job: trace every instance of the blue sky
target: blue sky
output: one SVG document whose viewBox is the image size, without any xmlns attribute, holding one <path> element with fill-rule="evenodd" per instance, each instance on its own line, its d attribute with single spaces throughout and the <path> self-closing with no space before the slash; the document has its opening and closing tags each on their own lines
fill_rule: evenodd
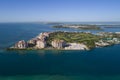
<svg viewBox="0 0 120 80">
<path fill-rule="evenodd" d="M 97 21 L 108 21 L 120 21 L 120 0 L 0 0 L 0 22 L 25 22 L 42 21 L 53 21 L 57 22 L 59 21 L 74 22 L 78 22 Z"/>
</svg>

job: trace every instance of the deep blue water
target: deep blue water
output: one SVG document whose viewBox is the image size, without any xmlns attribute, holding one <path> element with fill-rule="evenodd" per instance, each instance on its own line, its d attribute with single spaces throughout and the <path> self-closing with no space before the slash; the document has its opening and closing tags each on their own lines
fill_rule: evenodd
<svg viewBox="0 0 120 80">
<path fill-rule="evenodd" d="M 49 50 L 25 51 L 7 51 L 4 49 L 12 45 L 16 42 L 23 39 L 26 40 L 28 40 L 34 37 L 40 33 L 41 32 L 52 31 L 61 30 L 65 30 L 63 29 L 55 29 L 51 28 L 51 25 L 47 25 L 38 23 L 0 23 L 0 80 L 26 80 L 120 80 L 120 45 L 117 45 L 103 48 L 99 48 L 89 51 L 63 51 Z M 118 28 L 116 29 L 106 29 L 105 31 L 117 32 L 120 31 Z M 75 31 L 77 30 L 71 29 L 64 29 L 67 31 Z"/>
</svg>

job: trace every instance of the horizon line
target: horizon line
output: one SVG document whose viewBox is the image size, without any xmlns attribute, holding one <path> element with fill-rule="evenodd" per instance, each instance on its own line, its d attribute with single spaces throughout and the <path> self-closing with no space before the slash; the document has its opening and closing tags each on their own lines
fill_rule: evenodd
<svg viewBox="0 0 120 80">
<path fill-rule="evenodd" d="M 0 22 L 1 23 L 47 23 L 45 22 L 50 23 L 56 23 L 59 22 L 57 23 L 68 22 L 120 22 L 120 21 L 18 21 L 14 22 L 16 21 L 10 22 L 11 21 L 7 22 Z"/>
</svg>

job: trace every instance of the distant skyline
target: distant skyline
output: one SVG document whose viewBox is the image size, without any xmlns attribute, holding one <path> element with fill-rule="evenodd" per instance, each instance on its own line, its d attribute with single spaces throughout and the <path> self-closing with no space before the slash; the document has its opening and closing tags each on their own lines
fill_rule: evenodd
<svg viewBox="0 0 120 80">
<path fill-rule="evenodd" d="M 43 21 L 58 22 L 93 22 L 105 22 L 114 21 L 120 22 L 120 0 L 0 0 L 0 22 L 39 22 Z"/>
</svg>

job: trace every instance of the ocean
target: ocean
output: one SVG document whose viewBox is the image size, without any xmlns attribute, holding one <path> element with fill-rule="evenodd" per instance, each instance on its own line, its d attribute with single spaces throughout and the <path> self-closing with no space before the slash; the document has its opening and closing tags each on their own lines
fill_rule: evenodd
<svg viewBox="0 0 120 80">
<path fill-rule="evenodd" d="M 49 24 L 37 23 L 0 23 L 0 80 L 120 80 L 120 45 L 116 45 L 102 48 L 98 48 L 88 51 L 78 51 L 80 50 L 75 51 L 69 50 L 70 51 L 54 50 L 44 50 L 18 51 L 6 51 L 6 47 L 7 48 L 11 46 L 15 43 L 20 40 L 28 40 L 36 36 L 41 32 L 58 31 L 80 31 L 82 30 L 70 29 L 57 29 L 50 27 L 53 26 Z M 120 24 L 119 22 L 109 22 L 105 23 L 99 22 L 95 23 L 91 22 L 87 22 L 83 24 Z M 108 28 L 103 30 L 106 32 L 120 32 L 120 28 L 115 28 L 111 29 Z M 98 31 L 90 31 L 93 32 L 100 32 Z"/>
</svg>

